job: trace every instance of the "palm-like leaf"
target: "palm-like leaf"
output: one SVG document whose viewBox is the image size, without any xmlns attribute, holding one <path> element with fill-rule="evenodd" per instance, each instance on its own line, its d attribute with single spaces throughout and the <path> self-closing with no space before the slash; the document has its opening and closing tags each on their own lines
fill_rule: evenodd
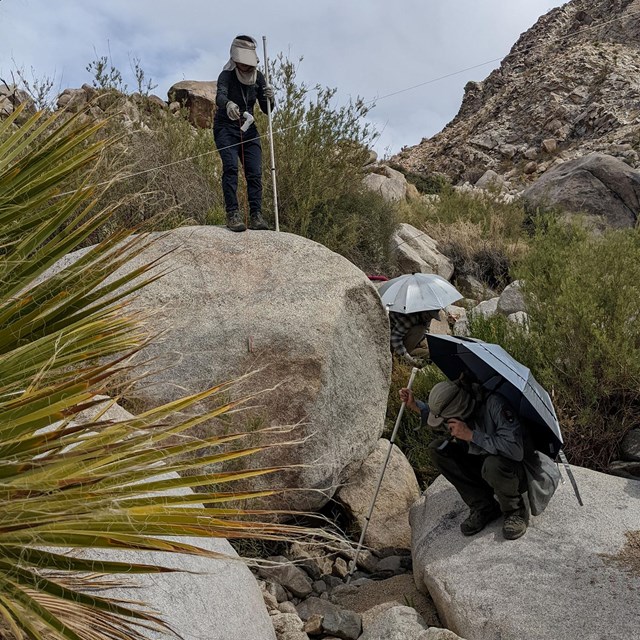
<svg viewBox="0 0 640 640">
<path fill-rule="evenodd" d="M 99 125 L 82 125 L 78 116 L 66 119 L 35 115 L 18 129 L 11 117 L 0 123 L 0 622 L 0 633 L 10 637 L 88 639 L 142 637 L 146 628 L 160 628 L 163 622 L 138 606 L 83 592 L 87 575 L 168 571 L 160 567 L 120 562 L 93 561 L 68 555 L 67 550 L 74 547 L 151 550 L 215 555 L 190 544 L 164 539 L 159 536 L 281 537 L 305 534 L 300 529 L 255 519 L 263 512 L 234 509 L 233 502 L 269 495 L 270 491 L 237 493 L 223 490 L 231 481 L 276 472 L 278 468 L 200 475 L 197 466 L 251 455 L 263 447 L 229 448 L 229 443 L 240 443 L 243 434 L 197 440 L 188 435 L 192 427 L 225 413 L 237 405 L 222 402 L 205 413 L 177 420 L 173 416 L 226 390 L 226 384 L 117 423 L 98 419 L 84 425 L 73 422 L 74 415 L 94 405 L 96 396 L 148 338 L 138 318 L 127 314 L 123 298 L 162 274 L 150 264 L 124 277 L 108 280 L 115 270 L 145 246 L 145 237 L 116 236 L 85 252 L 81 258 L 49 277 L 44 273 L 108 218 L 110 211 L 93 212 L 95 189 L 85 182 L 80 189 L 61 195 L 60 186 L 72 176 L 90 169 L 106 143 L 91 141 Z M 214 484 L 219 491 L 195 494 L 187 489 Z"/>
</svg>

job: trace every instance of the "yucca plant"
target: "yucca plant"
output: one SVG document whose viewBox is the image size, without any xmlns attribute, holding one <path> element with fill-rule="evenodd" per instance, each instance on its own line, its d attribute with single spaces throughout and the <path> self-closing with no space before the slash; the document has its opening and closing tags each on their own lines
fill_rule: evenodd
<svg viewBox="0 0 640 640">
<path fill-rule="evenodd" d="M 113 376 L 130 370 L 130 357 L 148 341 L 141 318 L 127 312 L 126 297 L 162 274 L 153 263 L 120 278 L 112 274 L 150 240 L 121 233 L 86 251 L 78 259 L 52 273 L 49 269 L 109 218 L 110 211 L 93 211 L 100 190 L 90 185 L 90 170 L 108 142 L 95 141 L 100 124 L 83 123 L 87 118 L 37 114 L 18 127 L 18 112 L 0 123 L 0 637 L 68 640 L 143 637 L 146 628 L 163 628 L 162 619 L 141 608 L 114 600 L 90 590 L 103 575 L 169 571 L 163 567 L 88 559 L 89 553 L 68 555 L 69 548 L 148 550 L 214 555 L 191 544 L 166 540 L 160 536 L 276 537 L 305 535 L 304 530 L 275 523 L 258 510 L 240 511 L 232 503 L 272 494 L 268 491 L 240 493 L 225 489 L 231 481 L 279 471 L 275 468 L 202 475 L 197 467 L 253 454 L 264 447 L 241 448 L 242 433 L 198 440 L 189 435 L 190 428 L 236 408 L 237 403 L 220 401 L 204 414 L 185 410 L 228 389 L 227 383 L 118 423 L 98 417 L 87 423 L 73 420 L 79 412 L 93 407 Z M 75 174 L 87 175 L 80 189 L 59 194 L 57 187 Z M 215 485 L 217 492 L 196 493 L 184 489 Z"/>
</svg>

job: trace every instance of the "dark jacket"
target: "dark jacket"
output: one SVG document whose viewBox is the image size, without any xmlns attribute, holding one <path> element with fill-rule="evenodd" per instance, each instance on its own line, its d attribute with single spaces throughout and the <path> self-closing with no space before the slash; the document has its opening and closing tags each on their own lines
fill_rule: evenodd
<svg viewBox="0 0 640 640">
<path fill-rule="evenodd" d="M 227 125 L 232 124 L 237 127 L 237 122 L 227 118 L 226 106 L 229 101 L 236 103 L 239 107 L 241 113 L 248 111 L 252 116 L 255 103 L 258 102 L 262 111 L 267 114 L 267 99 L 264 93 L 266 82 L 264 75 L 258 70 L 255 84 L 251 85 L 244 85 L 238 80 L 235 70 L 223 70 L 218 78 L 217 85 L 216 104 L 217 108 L 214 119 L 214 126 Z"/>
<path fill-rule="evenodd" d="M 485 398 L 479 401 L 471 416 L 464 420 L 473 431 L 473 436 L 469 446 L 469 454 L 476 455 L 500 455 L 517 462 L 522 461 L 529 448 L 524 428 L 519 419 L 507 401 L 498 394 L 490 394 Z M 427 403 L 416 401 L 421 413 L 422 425 L 426 424 L 429 409 Z"/>
</svg>

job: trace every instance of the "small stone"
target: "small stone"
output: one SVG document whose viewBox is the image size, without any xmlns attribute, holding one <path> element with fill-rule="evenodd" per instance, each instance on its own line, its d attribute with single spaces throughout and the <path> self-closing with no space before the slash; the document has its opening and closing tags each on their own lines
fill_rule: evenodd
<svg viewBox="0 0 640 640">
<path fill-rule="evenodd" d="M 319 594 L 325 593 L 327 590 L 327 586 L 324 580 L 318 580 L 313 583 L 313 585 L 314 591 Z"/>
<path fill-rule="evenodd" d="M 536 172 L 537 170 L 537 163 L 533 161 L 529 162 L 525 166 L 523 170 L 526 175 L 530 175 Z"/>
<path fill-rule="evenodd" d="M 333 568 L 333 573 L 337 576 L 344 579 L 348 575 L 349 569 L 347 563 L 344 559 L 339 557 L 335 560 Z"/>
<path fill-rule="evenodd" d="M 297 615 L 297 611 L 295 606 L 292 602 L 288 601 L 281 602 L 278 606 L 279 611 L 283 613 L 292 613 Z"/>
<path fill-rule="evenodd" d="M 307 634 L 312 636 L 317 635 L 321 635 L 323 632 L 323 628 L 322 624 L 323 620 L 323 616 L 319 614 L 313 614 L 305 623 L 303 629 Z"/>
<path fill-rule="evenodd" d="M 557 149 L 557 141 L 552 138 L 550 139 L 546 139 L 542 141 L 541 147 L 544 153 L 554 153 Z"/>
</svg>

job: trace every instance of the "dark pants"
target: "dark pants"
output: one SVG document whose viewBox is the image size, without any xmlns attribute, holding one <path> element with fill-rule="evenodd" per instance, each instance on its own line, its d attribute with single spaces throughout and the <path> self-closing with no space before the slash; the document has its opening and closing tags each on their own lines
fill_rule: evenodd
<svg viewBox="0 0 640 640">
<path fill-rule="evenodd" d="M 247 187 L 250 214 L 260 213 L 262 200 L 262 159 L 260 139 L 255 125 L 250 126 L 247 132 L 241 132 L 239 124 L 234 123 L 233 125 L 215 125 L 213 130 L 215 143 L 221 158 L 223 167 L 222 187 L 225 203 L 225 208 L 227 213 L 238 211 L 237 187 L 238 183 L 238 160 L 242 163 Z"/>
<path fill-rule="evenodd" d="M 494 493 L 503 514 L 524 507 L 522 494 L 527 490 L 525 473 L 523 464 L 498 455 L 488 455 L 484 456 L 468 454 L 468 445 L 463 442 L 450 442 L 443 451 L 438 451 L 438 447 L 445 439 L 434 440 L 429 446 L 431 458 L 444 477 L 452 483 L 466 504 L 473 510 L 481 510 L 492 508 L 494 504 Z"/>
</svg>

